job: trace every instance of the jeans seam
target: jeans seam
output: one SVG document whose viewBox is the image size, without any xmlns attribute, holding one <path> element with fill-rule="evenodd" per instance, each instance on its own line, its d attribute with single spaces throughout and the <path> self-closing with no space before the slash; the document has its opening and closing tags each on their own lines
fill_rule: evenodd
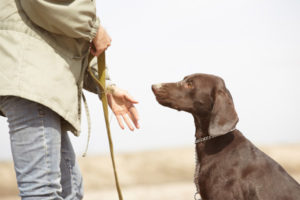
<svg viewBox="0 0 300 200">
<path fill-rule="evenodd" d="M 74 198 L 78 199 L 82 199 L 81 195 L 79 195 L 80 193 L 78 182 L 76 179 L 77 177 L 74 173 L 74 166 L 72 166 L 72 162 L 69 160 L 65 158 L 61 158 L 65 160 L 65 163 L 67 167 L 69 170 L 69 171 L 71 178 L 71 188 L 72 186 L 71 191 L 72 191 L 71 193 L 74 197 Z"/>
<path fill-rule="evenodd" d="M 72 181 L 73 183 L 72 184 L 74 187 L 74 193 L 75 191 L 74 198 L 75 196 L 77 200 L 78 199 L 80 198 L 77 196 L 81 196 L 78 194 L 80 194 L 78 182 L 79 181 L 75 179 L 79 177 L 77 177 L 75 176 L 72 169 L 70 169 L 71 171 Z"/>
<path fill-rule="evenodd" d="M 73 173 L 71 161 L 66 160 L 68 161 L 66 162 L 70 172 L 71 180 L 71 187 L 74 187 L 70 189 L 72 190 L 70 191 L 74 191 L 75 192 L 74 196 L 75 196 L 77 192 L 77 188 L 75 184 L 76 184 L 76 180 L 75 179 L 74 181 L 75 177 Z"/>
<path fill-rule="evenodd" d="M 74 197 L 76 197 L 78 193 L 78 186 L 77 188 L 75 177 L 77 176 L 74 176 L 73 171 L 71 166 L 70 169 L 70 170 L 72 178 L 72 186 L 74 186 L 74 193 L 75 191 Z"/>
<path fill-rule="evenodd" d="M 39 117 L 41 121 L 41 127 L 43 136 L 45 153 L 45 159 L 43 160 L 45 160 L 47 171 L 46 169 L 47 179 L 50 184 L 51 179 L 50 178 L 50 166 L 48 158 L 49 154 L 47 146 L 47 140 L 45 131 L 44 116 L 45 115 L 42 115 L 38 114 Z M 43 109 L 41 108 L 41 107 L 37 109 L 39 110 Z"/>
</svg>

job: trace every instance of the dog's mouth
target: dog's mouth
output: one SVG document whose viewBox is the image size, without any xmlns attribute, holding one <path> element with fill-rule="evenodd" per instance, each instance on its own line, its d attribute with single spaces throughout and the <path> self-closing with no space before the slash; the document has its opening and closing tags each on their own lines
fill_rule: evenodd
<svg viewBox="0 0 300 200">
<path fill-rule="evenodd" d="M 152 85 L 152 90 L 155 96 L 158 103 L 164 106 L 180 111 L 182 110 L 175 105 L 174 105 L 170 99 L 170 96 L 167 91 L 164 87 L 164 84 L 156 84 Z"/>
</svg>

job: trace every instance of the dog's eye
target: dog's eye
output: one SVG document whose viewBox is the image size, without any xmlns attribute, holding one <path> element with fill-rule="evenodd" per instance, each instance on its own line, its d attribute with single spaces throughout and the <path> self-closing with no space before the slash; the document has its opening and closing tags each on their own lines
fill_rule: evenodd
<svg viewBox="0 0 300 200">
<path fill-rule="evenodd" d="M 188 88 L 192 88 L 193 86 L 193 81 L 192 80 L 188 80 L 186 83 L 186 84 Z"/>
</svg>

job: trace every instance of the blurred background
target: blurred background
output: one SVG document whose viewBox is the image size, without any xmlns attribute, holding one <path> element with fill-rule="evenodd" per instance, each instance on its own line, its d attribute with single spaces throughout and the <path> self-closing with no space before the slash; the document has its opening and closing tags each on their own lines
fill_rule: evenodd
<svg viewBox="0 0 300 200">
<path fill-rule="evenodd" d="M 300 130 L 299 126 L 300 78 L 300 1 L 294 0 L 229 0 L 225 1 L 219 0 L 212 1 L 204 0 L 126 0 L 97 0 L 97 11 L 102 23 L 112 38 L 112 45 L 107 51 L 107 63 L 112 80 L 121 88 L 128 90 L 139 102 L 137 108 L 139 112 L 141 129 L 133 131 L 120 129 L 115 118 L 111 115 L 111 125 L 120 179 L 124 192 L 125 199 L 176 199 L 180 200 L 191 199 L 195 191 L 193 176 L 195 162 L 194 149 L 194 125 L 192 117 L 188 114 L 160 106 L 156 101 L 151 90 L 151 84 L 163 82 L 172 82 L 181 80 L 184 76 L 194 73 L 207 73 L 222 76 L 233 97 L 236 109 L 240 120 L 237 127 L 246 137 L 276 160 L 300 182 Z M 92 133 L 87 158 L 81 158 L 87 139 L 87 122 L 83 113 L 82 133 L 79 138 L 72 136 L 73 144 L 79 159 L 85 182 L 86 199 L 117 199 L 113 179 L 110 159 L 108 155 L 109 149 L 101 105 L 97 97 L 86 92 L 92 120 Z M 0 118 L 0 161 L 0 199 L 16 199 L 17 191 L 10 149 L 8 130 L 5 118 Z"/>
</svg>

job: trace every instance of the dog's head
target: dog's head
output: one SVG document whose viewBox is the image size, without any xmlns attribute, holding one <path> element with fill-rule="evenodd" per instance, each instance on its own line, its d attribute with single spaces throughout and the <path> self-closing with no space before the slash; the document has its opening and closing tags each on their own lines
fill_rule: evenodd
<svg viewBox="0 0 300 200">
<path fill-rule="evenodd" d="M 201 119 L 209 119 L 208 131 L 211 136 L 223 135 L 233 129 L 238 121 L 238 117 L 236 113 L 231 95 L 227 89 L 223 80 L 217 76 L 205 74 L 194 74 L 185 77 L 182 81 L 174 83 L 165 83 L 152 85 L 152 89 L 155 95 L 157 100 L 160 104 L 180 111 L 181 110 L 191 113 Z"/>
</svg>

